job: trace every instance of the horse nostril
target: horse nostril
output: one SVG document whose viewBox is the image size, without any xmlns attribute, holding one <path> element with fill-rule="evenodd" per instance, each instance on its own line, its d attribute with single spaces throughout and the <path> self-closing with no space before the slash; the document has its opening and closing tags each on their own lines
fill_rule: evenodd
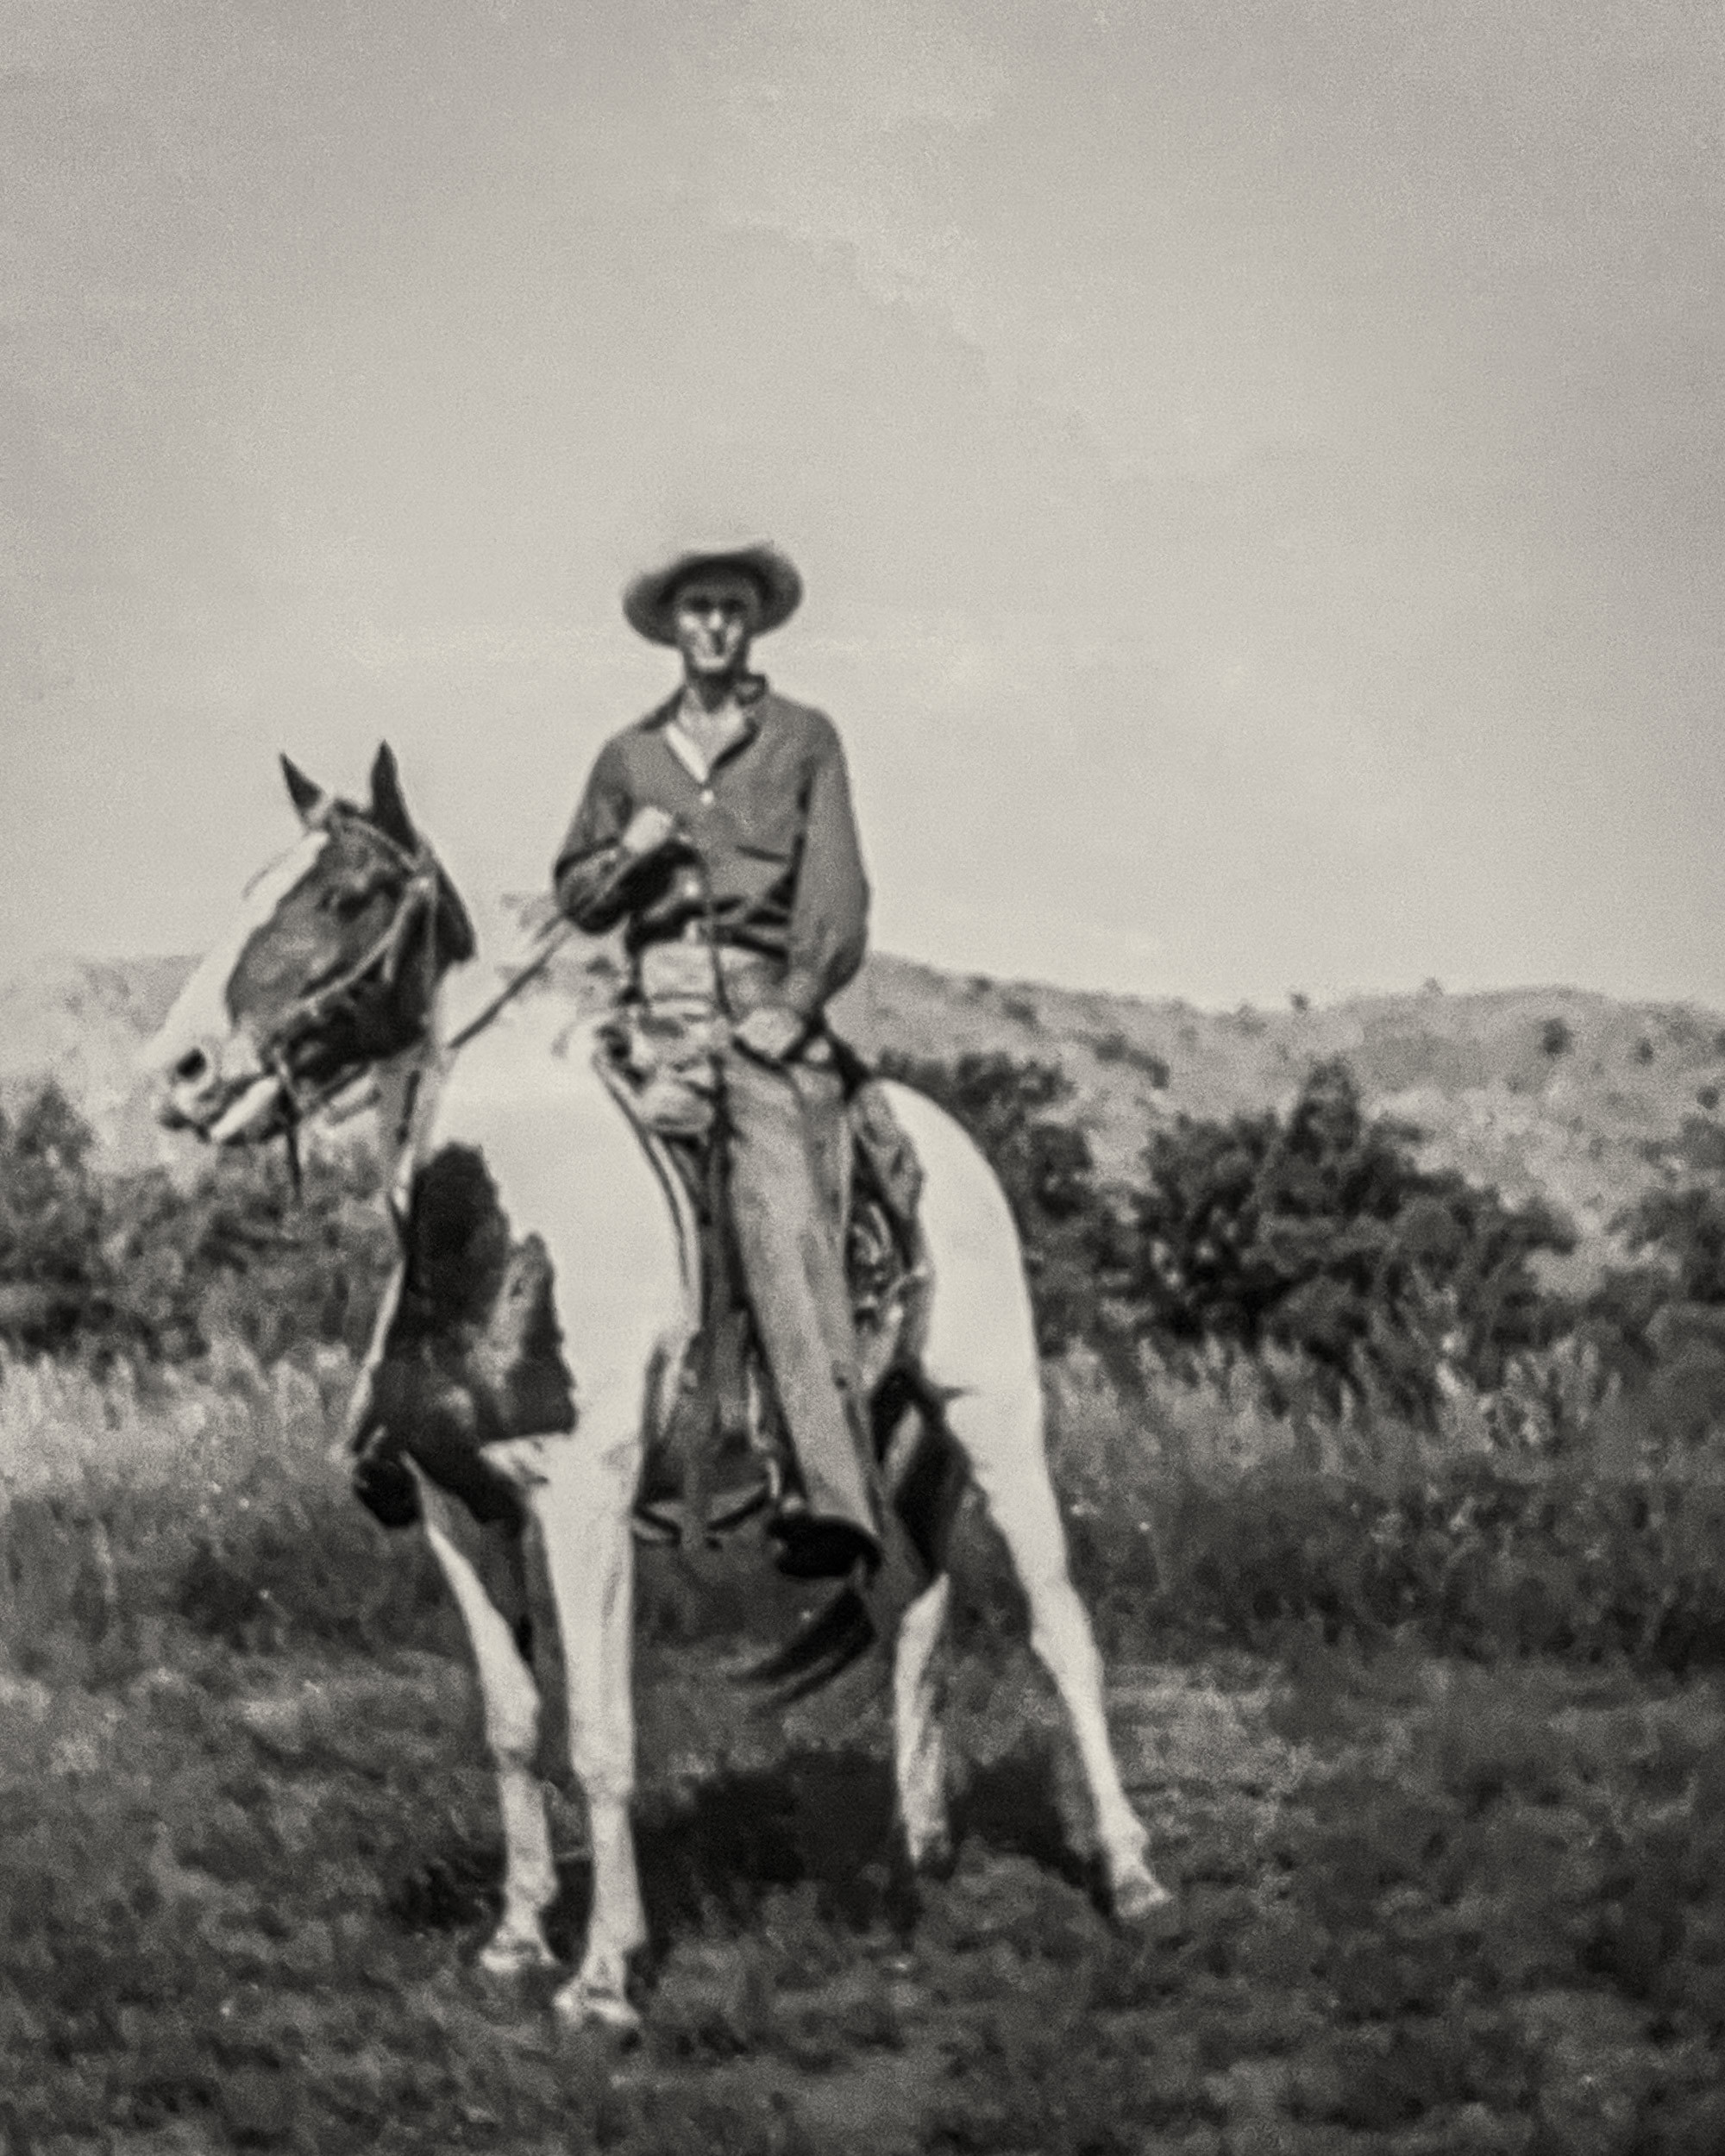
<svg viewBox="0 0 1725 2156">
<path fill-rule="evenodd" d="M 196 1081 L 205 1075 L 209 1067 L 208 1058 L 204 1050 L 199 1048 L 190 1050 L 182 1056 L 174 1067 L 173 1075 L 177 1081 L 184 1082 Z"/>
</svg>

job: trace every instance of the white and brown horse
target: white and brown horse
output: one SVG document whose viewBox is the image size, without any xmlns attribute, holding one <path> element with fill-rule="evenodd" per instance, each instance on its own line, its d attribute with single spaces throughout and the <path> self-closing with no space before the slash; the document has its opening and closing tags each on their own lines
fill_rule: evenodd
<svg viewBox="0 0 1725 2156">
<path fill-rule="evenodd" d="M 367 1089 L 394 1152 L 389 1193 L 409 1239 L 406 1295 L 417 1294 L 416 1365 L 442 1373 L 431 1390 L 379 1383 L 382 1344 L 414 1313 L 386 1308 L 349 1428 L 367 1440 L 386 1501 L 420 1518 L 461 1608 L 477 1662 L 506 1846 L 502 1919 L 481 1959 L 498 1973 L 549 1963 L 541 1919 L 556 1888 L 536 1758 L 543 1702 L 515 1628 L 471 1555 L 475 1511 L 530 1544 L 555 1614 L 568 1736 L 569 1764 L 587 1806 L 594 1883 L 585 1954 L 555 2002 L 568 2020 L 631 2027 L 628 1959 L 645 1938 L 629 1813 L 636 1766 L 631 1682 L 632 1521 L 647 1442 L 695 1327 L 686 1253 L 662 1177 L 595 1068 L 592 1028 L 547 995 L 515 1000 L 453 1054 L 439 1037 L 440 980 L 474 947 L 461 902 L 410 820 L 388 749 L 380 750 L 366 809 L 329 797 L 284 761 L 303 834 L 251 887 L 229 932 L 193 974 L 148 1051 L 164 1120 L 221 1144 L 262 1142 Z M 899 1369 L 928 1436 L 969 1471 L 1003 1537 L 1029 1601 L 1032 1640 L 1071 1717 L 1116 1915 L 1140 1917 L 1168 1898 L 1145 1863 L 1145 1832 L 1124 1794 L 1105 1725 L 1101 1662 L 1074 1587 L 1044 1454 L 1040 1378 L 1020 1250 L 1002 1191 L 968 1136 L 925 1096 L 895 1085 L 891 1101 L 925 1170 L 921 1220 L 932 1286 Z M 913 1860 L 936 1861 L 947 1849 L 943 1745 L 929 1670 L 949 1601 L 944 1543 L 950 1506 L 924 1557 L 932 1576 L 906 1609 L 891 1645 L 898 1802 Z M 432 1272 L 449 1255 L 491 1283 L 474 1307 L 470 1277 L 449 1295 L 413 1288 L 415 1216 L 442 1207 L 443 1246 L 418 1251 Z M 423 1336 L 444 1321 L 460 1336 L 454 1347 Z"/>
</svg>

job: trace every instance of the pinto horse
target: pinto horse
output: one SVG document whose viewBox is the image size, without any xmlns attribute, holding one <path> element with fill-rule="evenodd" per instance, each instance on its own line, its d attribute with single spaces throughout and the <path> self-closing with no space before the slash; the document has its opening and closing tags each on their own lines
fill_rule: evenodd
<svg viewBox="0 0 1725 2156">
<path fill-rule="evenodd" d="M 593 1026 L 555 997 L 518 997 L 454 1047 L 443 1030 L 442 976 L 474 951 L 461 899 L 411 819 L 388 747 L 379 750 L 367 808 L 333 798 L 282 759 L 302 835 L 250 887 L 229 931 L 192 975 L 147 1054 L 162 1121 L 222 1144 L 260 1143 L 363 1099 L 375 1106 L 390 1156 L 387 1194 L 414 1264 L 414 1214 L 442 1163 L 450 1189 L 484 1188 L 519 1268 L 492 1264 L 493 1282 L 536 1312 L 536 1381 L 515 1386 L 496 1337 L 465 1312 L 474 1376 L 453 1413 L 380 1386 L 380 1357 L 400 1313 L 401 1274 L 385 1302 L 348 1426 L 385 1435 L 405 1517 L 421 1520 L 472 1640 L 506 1851 L 501 1921 L 480 1959 L 496 1975 L 551 1963 L 541 1920 L 557 1886 L 537 1764 L 544 1697 L 476 1539 L 475 1514 L 533 1563 L 555 1618 L 557 1670 L 571 1771 L 586 1806 L 594 1883 L 584 1956 L 555 2002 L 568 2021 L 634 2028 L 628 1959 L 645 1938 L 629 1812 L 636 1768 L 631 1663 L 633 1523 L 647 1446 L 699 1324 L 674 1198 L 596 1065 Z M 1141 1918 L 1169 1898 L 1145 1864 L 1146 1832 L 1124 1793 L 1105 1724 L 1101 1659 L 1074 1587 L 1044 1452 L 1038 1365 L 1019 1245 L 1000 1187 L 967 1135 L 926 1097 L 895 1084 L 889 1098 L 923 1167 L 922 1228 L 932 1287 L 886 1381 L 914 1408 L 919 1436 L 974 1481 L 1004 1539 L 1029 1602 L 1032 1642 L 1071 1718 L 1116 1915 Z M 926 1867 L 947 1853 L 943 1739 L 930 1669 L 948 1604 L 950 1502 L 919 1525 L 927 1572 L 890 1641 L 898 1806 L 912 1860 Z M 908 1493 L 888 1457 L 888 1494 L 908 1519 Z"/>
</svg>

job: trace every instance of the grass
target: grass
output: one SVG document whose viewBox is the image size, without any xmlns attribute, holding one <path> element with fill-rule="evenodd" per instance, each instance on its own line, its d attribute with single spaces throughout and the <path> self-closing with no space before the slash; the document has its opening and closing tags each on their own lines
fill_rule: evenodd
<svg viewBox="0 0 1725 2156">
<path fill-rule="evenodd" d="M 1611 1407 L 1557 1438 L 1509 1404 L 1458 1395 L 1431 1430 L 1372 1413 L 1342 1425 L 1307 1413 L 1273 1412 L 1261 1374 L 1215 1368 L 1196 1386 L 1150 1373 L 1141 1397 L 1128 1405 L 1094 1375 L 1056 1373 L 1054 1450 L 1080 1582 L 1114 1651 L 1136 1655 L 1173 1636 L 1275 1649 L 1288 1629 L 1315 1624 L 1328 1639 L 1377 1646 L 1408 1634 L 1433 1650 L 1483 1660 L 1552 1653 L 1588 1662 L 1623 1657 L 1645 1668 L 1674 1670 L 1725 1665 L 1725 1468 L 1716 1444 L 1650 1443 Z"/>
<path fill-rule="evenodd" d="M 1677 2156 L 1725 2146 L 1716 2063 L 1725 2026 L 1725 1686 L 1629 1656 L 1436 1654 L 1413 1619 L 1367 1633 L 1286 1615 L 1254 1643 L 1208 1622 L 1157 1632 L 1116 1610 L 1109 1704 L 1121 1758 L 1176 1907 L 1148 1936 L 1116 1931 L 1100 1911 L 1076 1769 L 985 1535 L 968 1532 L 948 1688 L 959 1858 L 950 1878 L 911 1882 L 896 1852 L 882 1704 L 866 1677 L 780 1721 L 751 1719 L 718 1672 L 725 1651 L 653 1574 L 639 1661 L 643 1785 L 637 1811 L 651 1941 L 641 1970 L 648 2034 L 632 2051 L 557 2033 L 542 1987 L 497 1992 L 471 1966 L 496 1904 L 499 1837 L 472 1687 L 452 1625 L 411 1539 L 381 1537 L 346 1496 L 317 1381 L 234 1367 L 225 1387 L 97 1388 L 10 1370 L 0 1388 L 0 1457 L 12 1495 L 0 1536 L 0 2125 L 14 2150 L 411 2149 L 925 2153 L 1381 2152 L 1383 2156 Z M 1219 1492 L 1267 1471 L 1286 1438 L 1240 1401 L 1144 1426 L 1070 1387 L 1061 1402 L 1060 1461 L 1087 1566 L 1113 1550 L 1095 1504 L 1154 1568 L 1179 1560 L 1144 1460 L 1209 1474 Z M 587 1880 L 579 1808 L 556 1798 L 560 1949 L 579 1939 Z"/>
</svg>

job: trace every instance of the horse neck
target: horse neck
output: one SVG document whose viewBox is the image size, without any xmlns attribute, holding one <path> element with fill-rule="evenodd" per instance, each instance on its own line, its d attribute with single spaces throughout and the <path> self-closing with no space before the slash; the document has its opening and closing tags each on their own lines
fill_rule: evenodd
<svg viewBox="0 0 1725 2156">
<path fill-rule="evenodd" d="M 405 1203 L 422 1136 L 434 1108 L 446 1059 L 440 1050 L 439 990 L 435 992 L 423 1025 L 408 1045 L 372 1064 L 364 1079 L 365 1097 L 348 1111 L 352 1114 L 362 1106 L 373 1112 L 384 1170 L 382 1189 L 387 1203 Z"/>
</svg>

